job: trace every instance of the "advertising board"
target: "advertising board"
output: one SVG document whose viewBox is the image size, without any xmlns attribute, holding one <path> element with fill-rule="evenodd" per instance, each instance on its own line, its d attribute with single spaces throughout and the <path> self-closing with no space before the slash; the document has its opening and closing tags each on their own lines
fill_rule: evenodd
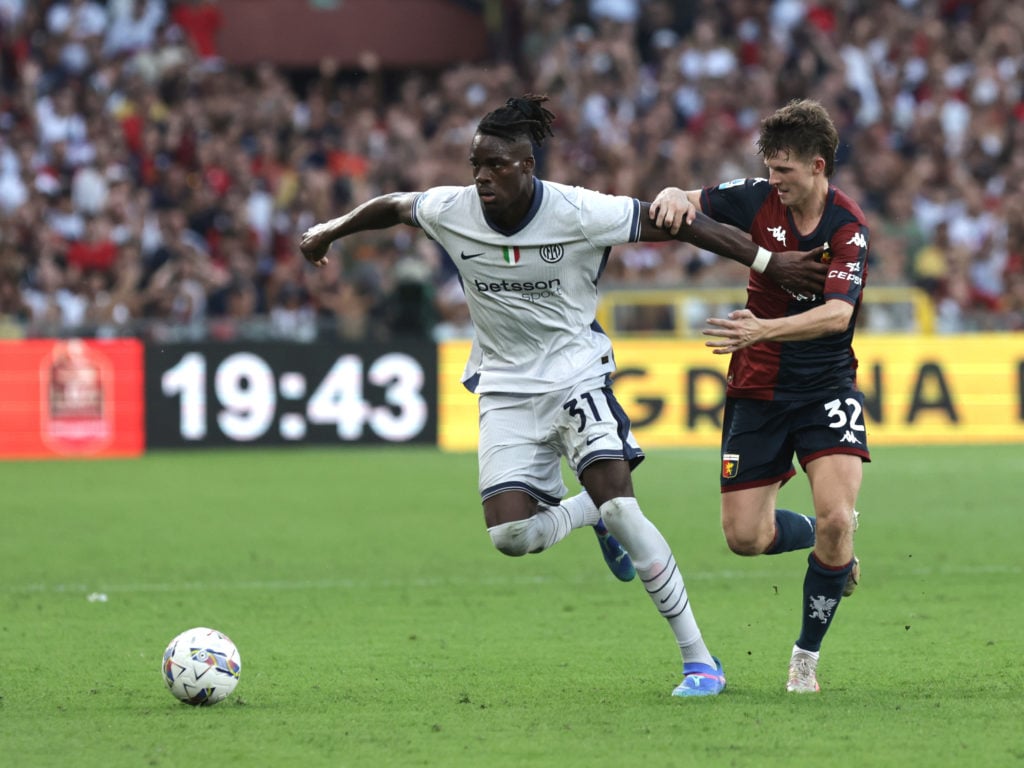
<svg viewBox="0 0 1024 768">
<path fill-rule="evenodd" d="M 0 459 L 65 457 L 134 456 L 142 453 L 144 446 L 143 419 L 143 345 L 135 340 L 40 339 L 3 341 L 0 345 Z"/>
<path fill-rule="evenodd" d="M 872 446 L 891 444 L 952 444 L 1024 442 L 1024 334 L 983 334 L 957 337 L 866 335 L 854 345 L 859 362 L 858 385 L 866 397 L 864 417 Z M 729 356 L 714 356 L 701 340 L 652 340 L 622 340 L 615 344 L 618 369 L 615 380 L 615 395 L 632 419 L 636 437 L 645 448 L 699 446 L 718 447 Z M 439 350 L 439 445 L 448 450 L 475 450 L 477 435 L 477 399 L 458 382 L 468 353 L 468 342 L 448 342 Z"/>
</svg>

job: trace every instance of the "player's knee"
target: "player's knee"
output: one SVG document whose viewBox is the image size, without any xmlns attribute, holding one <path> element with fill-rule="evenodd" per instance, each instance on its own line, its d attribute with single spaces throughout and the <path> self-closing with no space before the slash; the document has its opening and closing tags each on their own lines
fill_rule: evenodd
<svg viewBox="0 0 1024 768">
<path fill-rule="evenodd" d="M 506 555 L 515 557 L 522 556 L 530 552 L 531 537 L 530 532 L 531 520 L 527 519 L 500 524 L 487 529 L 494 547 Z"/>
<path fill-rule="evenodd" d="M 827 542 L 838 542 L 852 535 L 853 527 L 853 515 L 851 510 L 843 509 L 821 509 L 816 511 L 817 520 L 816 525 L 816 535 L 818 539 Z"/>
<path fill-rule="evenodd" d="M 600 508 L 601 516 L 608 528 L 614 532 L 618 528 L 628 521 L 633 516 L 644 517 L 634 498 L 627 497 L 617 497 L 605 502 Z"/>
<path fill-rule="evenodd" d="M 724 525 L 723 530 L 728 547 L 733 553 L 743 556 L 755 556 L 764 553 L 768 546 L 759 535 L 757 531 L 745 529 L 738 526 Z"/>
</svg>

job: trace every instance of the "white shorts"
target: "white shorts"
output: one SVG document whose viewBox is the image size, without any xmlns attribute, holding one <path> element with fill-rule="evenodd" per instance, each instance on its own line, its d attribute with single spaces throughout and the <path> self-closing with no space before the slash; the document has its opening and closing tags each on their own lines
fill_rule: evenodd
<svg viewBox="0 0 1024 768">
<path fill-rule="evenodd" d="M 557 505 L 567 492 L 561 469 L 561 458 L 565 457 L 570 468 L 577 476 L 594 461 L 606 459 L 626 460 L 633 468 L 645 457 L 631 432 L 629 418 L 614 397 L 609 377 L 603 375 L 585 380 L 571 389 L 531 395 L 481 394 L 479 400 L 479 488 L 482 500 L 507 490 L 520 490 L 548 505 Z"/>
</svg>

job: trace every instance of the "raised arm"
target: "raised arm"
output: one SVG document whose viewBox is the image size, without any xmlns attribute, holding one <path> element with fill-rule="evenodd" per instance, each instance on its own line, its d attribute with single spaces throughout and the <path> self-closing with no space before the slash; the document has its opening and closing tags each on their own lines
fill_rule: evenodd
<svg viewBox="0 0 1024 768">
<path fill-rule="evenodd" d="M 817 294 L 822 291 L 828 268 L 820 259 L 826 248 L 820 247 L 808 252 L 772 252 L 756 245 L 747 234 L 734 227 L 717 222 L 694 208 L 691 203 L 691 210 L 672 219 L 667 228 L 659 228 L 657 221 L 664 218 L 649 203 L 641 202 L 641 241 L 665 241 L 673 239 L 691 243 L 701 248 L 731 259 L 762 273 L 782 287 L 795 293 Z"/>
<path fill-rule="evenodd" d="M 401 224 L 413 225 L 412 207 L 419 192 L 403 192 L 382 195 L 365 202 L 342 216 L 312 226 L 301 237 L 300 248 L 306 260 L 318 267 L 324 266 L 328 261 L 326 254 L 329 247 L 336 240 L 351 234 L 367 230 L 382 229 Z"/>
</svg>

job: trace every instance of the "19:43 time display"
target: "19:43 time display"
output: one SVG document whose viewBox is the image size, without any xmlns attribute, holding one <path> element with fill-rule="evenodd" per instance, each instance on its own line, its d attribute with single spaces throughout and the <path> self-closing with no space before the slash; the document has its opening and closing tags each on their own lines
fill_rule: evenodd
<svg viewBox="0 0 1024 768">
<path fill-rule="evenodd" d="M 431 347 L 410 351 L 368 347 L 337 354 L 337 348 L 324 346 L 264 345 L 242 349 L 213 345 L 183 349 L 180 355 L 167 356 L 168 349 L 161 349 L 164 366 L 151 367 L 147 359 L 147 444 L 153 446 L 203 443 L 382 442 L 434 441 L 436 437 L 436 357 Z"/>
</svg>

